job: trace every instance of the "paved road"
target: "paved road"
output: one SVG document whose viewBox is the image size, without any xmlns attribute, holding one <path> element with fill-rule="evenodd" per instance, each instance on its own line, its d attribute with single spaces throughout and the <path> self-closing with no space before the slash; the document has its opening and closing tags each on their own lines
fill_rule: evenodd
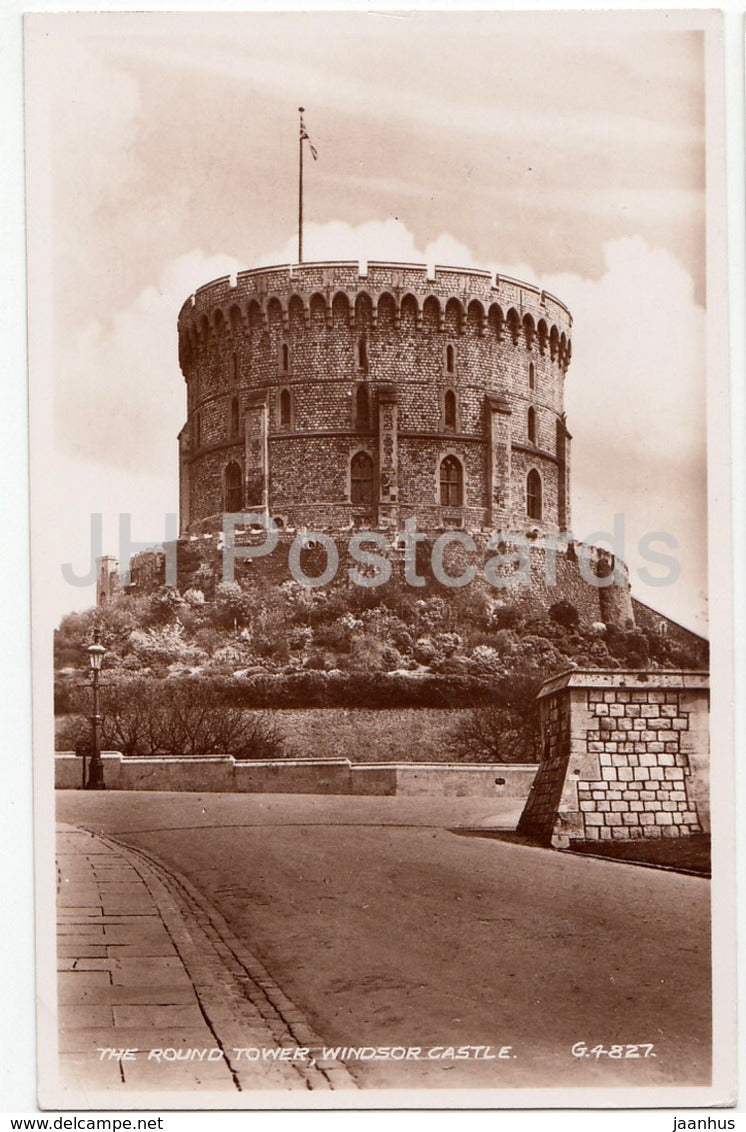
<svg viewBox="0 0 746 1132">
<path fill-rule="evenodd" d="M 329 1045 L 387 1047 L 512 1046 L 508 1060 L 426 1058 L 401 1062 L 345 1060 L 360 1087 L 429 1087 L 707 1084 L 710 1052 L 709 885 L 706 880 L 610 862 L 597 861 L 455 832 L 457 826 L 495 825 L 494 800 L 134 793 L 84 794 L 65 791 L 57 800 L 60 820 L 105 833 L 124 844 L 152 853 L 169 869 L 187 878 L 212 904 Z M 574 1060 L 569 1049 L 578 1040 L 594 1045 L 655 1043 L 656 1058 Z"/>
</svg>

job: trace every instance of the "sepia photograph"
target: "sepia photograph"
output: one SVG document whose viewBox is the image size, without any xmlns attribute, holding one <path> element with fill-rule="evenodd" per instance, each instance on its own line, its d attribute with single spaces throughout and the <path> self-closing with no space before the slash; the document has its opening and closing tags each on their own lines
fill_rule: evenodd
<svg viewBox="0 0 746 1132">
<path fill-rule="evenodd" d="M 24 18 L 39 1094 L 42 1108 L 115 1109 L 699 1107 L 735 1104 L 735 952 L 728 359 L 722 15 L 714 11 L 451 11 L 26 14 Z"/>
</svg>

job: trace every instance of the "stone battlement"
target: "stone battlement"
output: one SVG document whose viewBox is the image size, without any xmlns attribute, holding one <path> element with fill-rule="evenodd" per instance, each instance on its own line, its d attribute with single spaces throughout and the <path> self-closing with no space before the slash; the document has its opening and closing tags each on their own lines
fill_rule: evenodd
<svg viewBox="0 0 746 1132">
<path fill-rule="evenodd" d="M 394 302 L 395 316 L 400 314 L 403 300 L 414 300 L 418 322 L 422 321 L 424 303 L 437 304 L 441 322 L 450 303 L 459 314 L 463 330 L 469 326 L 483 333 L 486 320 L 501 333 L 505 325 L 515 337 L 522 335 L 530 342 L 536 336 L 545 349 L 562 356 L 569 365 L 572 317 L 567 307 L 556 297 L 532 284 L 483 270 L 397 263 L 341 261 L 277 266 L 244 270 L 234 277 L 224 276 L 199 287 L 184 303 L 179 314 L 179 335 L 209 335 L 225 329 L 234 330 L 251 317 L 247 303 L 256 303 L 260 317 L 266 320 L 268 303 L 277 302 L 286 324 L 292 300 L 299 301 L 308 320 L 313 301 L 326 307 L 330 316 L 336 299 L 354 303 L 358 296 L 366 295 L 372 305 L 373 325 L 381 298 L 386 295 Z"/>
<path fill-rule="evenodd" d="M 298 580 L 313 590 L 321 577 L 325 586 L 358 586 L 362 575 L 388 573 L 384 591 L 405 592 L 414 585 L 419 596 L 431 591 L 450 592 L 465 582 L 478 593 L 519 605 L 530 601 L 534 613 L 547 612 L 557 601 L 565 600 L 575 607 L 583 624 L 599 622 L 624 627 L 634 623 L 627 568 L 607 550 L 575 542 L 560 546 L 549 540 L 519 540 L 506 534 L 504 542 L 489 531 L 444 531 L 438 536 L 421 534 L 408 551 L 400 534 L 373 532 L 379 544 L 363 543 L 364 556 L 354 544 L 359 533 L 277 530 L 272 550 L 252 557 L 241 556 L 241 548 L 252 546 L 259 550 L 267 540 L 267 532 L 237 527 L 232 534 L 232 544 L 239 550 L 231 567 L 231 578 L 247 589 L 260 583 L 278 586 Z M 148 592 L 164 584 L 174 584 L 182 593 L 191 588 L 201 589 L 209 601 L 217 584 L 227 579 L 225 541 L 221 529 L 186 535 L 162 550 L 139 553 L 130 562 L 130 592 Z M 100 560 L 98 604 L 109 600 L 118 586 L 115 559 Z M 172 580 L 168 583 L 167 556 L 171 558 Z M 295 555 L 296 568 L 290 568 Z"/>
</svg>

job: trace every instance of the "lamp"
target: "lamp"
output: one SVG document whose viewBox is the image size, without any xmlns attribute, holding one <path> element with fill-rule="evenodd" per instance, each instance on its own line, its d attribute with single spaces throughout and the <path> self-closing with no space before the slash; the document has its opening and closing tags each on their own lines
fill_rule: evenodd
<svg viewBox="0 0 746 1132">
<path fill-rule="evenodd" d="M 93 713 L 90 718 L 92 738 L 92 750 L 86 789 L 105 789 L 100 747 L 100 729 L 101 717 L 99 713 L 99 675 L 106 650 L 100 643 L 100 631 L 97 627 L 94 631 L 93 643 L 87 648 L 91 670 L 91 680 L 93 703 Z"/>
</svg>

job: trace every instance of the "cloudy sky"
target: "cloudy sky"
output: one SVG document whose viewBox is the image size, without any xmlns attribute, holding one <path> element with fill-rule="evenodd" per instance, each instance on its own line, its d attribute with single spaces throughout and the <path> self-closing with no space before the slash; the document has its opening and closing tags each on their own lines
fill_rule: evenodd
<svg viewBox="0 0 746 1132">
<path fill-rule="evenodd" d="M 179 307 L 193 289 L 212 278 L 247 267 L 293 260 L 297 238 L 297 107 L 302 104 L 319 160 L 307 165 L 305 259 L 364 258 L 489 267 L 538 283 L 563 299 L 574 312 L 573 362 L 565 385 L 568 419 L 573 436 L 573 528 L 579 539 L 613 527 L 615 513 L 625 514 L 625 551 L 636 595 L 700 631 L 706 627 L 705 278 L 705 95 L 703 37 L 674 13 L 456 13 L 356 14 L 100 15 L 33 16 L 26 26 L 30 189 L 32 429 L 48 436 L 54 472 L 37 476 L 36 523 L 44 515 L 51 599 L 58 613 L 91 604 L 92 591 L 65 583 L 59 567 L 68 562 L 85 575 L 89 558 L 90 513 L 104 513 L 104 550 L 118 554 L 117 514 L 130 511 L 136 541 L 163 539 L 165 513 L 177 510 L 177 433 L 185 417 L 184 385 L 177 365 L 175 325 Z M 675 586 L 651 587 L 640 578 L 639 538 L 658 530 L 675 538 L 681 574 Z M 33 350 L 41 316 L 52 331 L 48 351 Z"/>
</svg>

